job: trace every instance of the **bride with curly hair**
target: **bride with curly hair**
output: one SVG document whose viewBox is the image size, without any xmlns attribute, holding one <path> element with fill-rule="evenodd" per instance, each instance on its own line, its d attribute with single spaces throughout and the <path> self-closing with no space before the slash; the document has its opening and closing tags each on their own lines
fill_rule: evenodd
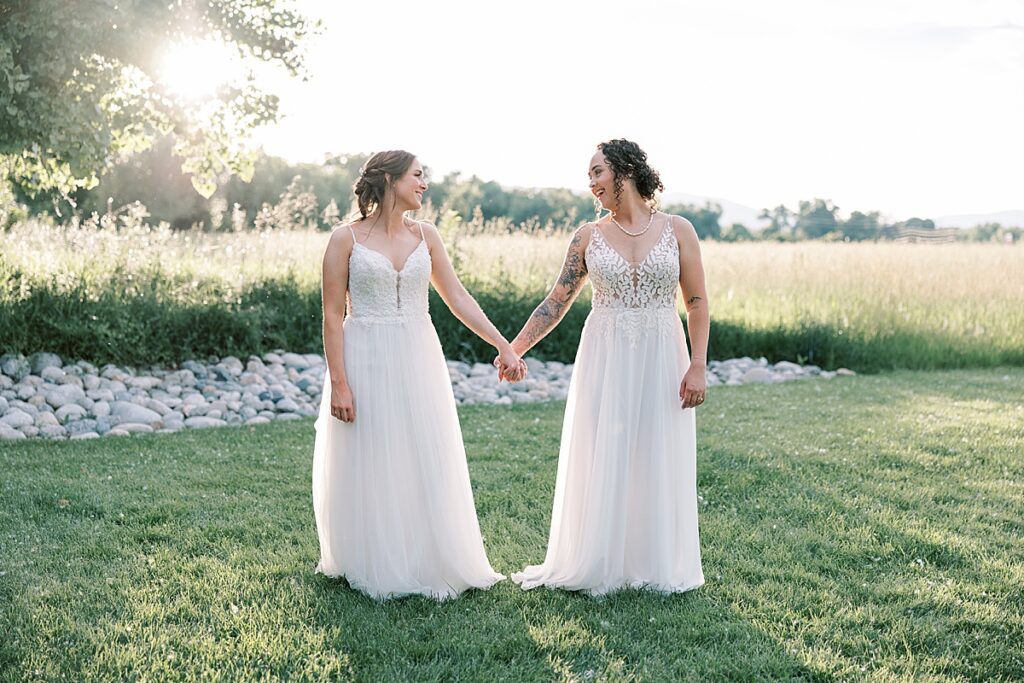
<svg viewBox="0 0 1024 683">
<path fill-rule="evenodd" d="M 558 279 L 512 343 L 512 351 L 521 357 L 558 324 L 589 278 L 593 287 L 592 309 L 582 330 L 565 411 L 547 553 L 543 564 L 529 567 L 511 577 L 525 589 L 543 585 L 599 595 L 625 587 L 645 587 L 664 592 L 683 592 L 703 585 L 697 520 L 695 408 L 704 402 L 709 315 L 698 237 L 689 220 L 657 211 L 656 193 L 664 190 L 658 174 L 647 162 L 647 155 L 633 141 L 614 139 L 600 144 L 588 167 L 590 190 L 607 214 L 580 227 L 573 235 Z M 676 302 L 680 289 L 685 303 L 689 335 L 689 349 Z"/>
</svg>

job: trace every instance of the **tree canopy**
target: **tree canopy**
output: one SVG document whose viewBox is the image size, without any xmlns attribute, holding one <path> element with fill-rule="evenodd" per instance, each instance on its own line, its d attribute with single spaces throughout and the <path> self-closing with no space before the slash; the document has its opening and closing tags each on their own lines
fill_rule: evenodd
<svg viewBox="0 0 1024 683">
<path fill-rule="evenodd" d="M 210 40 L 229 46 L 247 69 L 259 62 L 278 64 L 297 76 L 303 68 L 302 41 L 319 27 L 280 0 L 96 0 L 69 2 L 65 0 L 0 0 L 0 173 L 30 197 L 53 189 L 62 193 L 94 186 L 99 176 L 118 156 L 144 150 L 163 135 L 173 134 L 176 154 L 197 191 L 207 197 L 214 191 L 217 177 L 225 172 L 251 178 L 252 158 L 239 144 L 251 128 L 276 120 L 278 99 L 255 85 L 251 77 L 224 84 L 210 97 L 192 99 L 173 92 L 156 76 L 161 57 L 169 46 L 188 41 Z"/>
</svg>

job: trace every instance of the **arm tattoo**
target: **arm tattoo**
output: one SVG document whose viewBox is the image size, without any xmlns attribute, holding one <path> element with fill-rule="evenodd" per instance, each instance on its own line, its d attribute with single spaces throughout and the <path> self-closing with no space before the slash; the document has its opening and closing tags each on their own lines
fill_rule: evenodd
<svg viewBox="0 0 1024 683">
<path fill-rule="evenodd" d="M 528 321 L 522 333 L 525 340 L 531 347 L 551 330 L 561 317 L 561 307 L 546 297 L 537 307 Z"/>
<path fill-rule="evenodd" d="M 551 293 L 538 305 L 520 334 L 524 341 L 532 347 L 537 342 L 545 336 L 558 324 L 568 307 L 576 297 L 585 282 L 587 270 L 580 248 L 582 237 L 578 230 L 570 243 L 562 270 Z"/>
<path fill-rule="evenodd" d="M 702 301 L 702 297 L 696 296 L 692 296 L 686 301 L 686 306 L 688 310 L 694 306 L 701 301 Z"/>
<path fill-rule="evenodd" d="M 558 284 L 571 292 L 576 293 L 587 273 L 586 265 L 579 248 L 582 238 L 579 231 L 577 231 L 570 244 L 563 268 L 558 280 Z"/>
</svg>

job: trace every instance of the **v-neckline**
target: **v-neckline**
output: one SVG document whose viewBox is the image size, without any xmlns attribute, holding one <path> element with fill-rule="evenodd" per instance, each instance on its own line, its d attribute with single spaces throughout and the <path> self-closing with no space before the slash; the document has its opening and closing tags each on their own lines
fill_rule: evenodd
<svg viewBox="0 0 1024 683">
<path fill-rule="evenodd" d="M 600 227 L 595 224 L 595 227 L 601 239 L 610 250 L 624 263 L 628 266 L 635 269 L 640 267 L 647 261 L 664 238 L 667 231 L 671 224 L 670 220 L 662 230 L 662 233 L 649 249 L 642 260 L 635 262 L 629 261 L 619 252 L 612 245 L 605 237 Z"/>
<path fill-rule="evenodd" d="M 403 273 L 413 255 L 419 250 L 421 245 L 425 243 L 425 240 L 421 239 L 414 249 L 407 255 L 400 269 L 396 269 L 394 264 L 388 256 L 377 250 L 365 246 L 357 241 L 354 242 L 355 245 L 365 250 L 377 255 L 388 263 L 391 269 L 395 274 L 399 274 Z"/>
</svg>

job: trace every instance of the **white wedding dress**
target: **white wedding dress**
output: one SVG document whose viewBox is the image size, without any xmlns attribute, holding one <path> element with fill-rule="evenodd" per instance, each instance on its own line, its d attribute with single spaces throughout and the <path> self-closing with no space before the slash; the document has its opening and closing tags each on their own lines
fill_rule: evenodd
<svg viewBox="0 0 1024 683">
<path fill-rule="evenodd" d="M 344 324 L 344 355 L 347 378 L 354 397 L 356 420 L 345 423 L 330 415 L 330 381 L 328 372 L 316 429 L 312 478 L 313 500 L 321 553 L 317 571 L 329 576 L 344 576 L 350 585 L 378 599 L 416 594 L 442 599 L 453 597 L 470 588 L 486 588 L 505 577 L 493 570 L 485 554 L 472 493 L 461 432 L 447 366 L 427 309 L 431 259 L 425 241 L 421 241 L 399 272 L 385 255 L 355 243 L 349 261 L 348 314 Z"/>
<path fill-rule="evenodd" d="M 703 585 L 697 520 L 695 411 L 681 409 L 678 391 L 690 357 L 676 303 L 679 278 L 679 245 L 668 223 L 659 240 L 640 264 L 631 264 L 613 249 L 595 225 L 584 255 L 593 287 L 593 304 L 581 336 L 567 398 L 547 553 L 543 564 L 529 567 L 511 577 L 526 590 L 542 585 L 602 595 L 623 587 L 644 587 L 663 592 L 683 592 Z"/>
</svg>

